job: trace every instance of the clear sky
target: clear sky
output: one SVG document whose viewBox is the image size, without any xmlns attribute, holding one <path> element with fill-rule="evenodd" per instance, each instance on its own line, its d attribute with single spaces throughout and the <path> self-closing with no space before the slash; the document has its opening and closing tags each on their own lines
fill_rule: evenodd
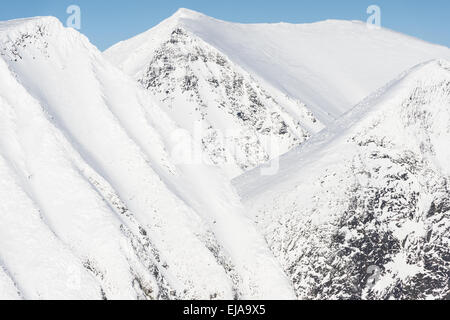
<svg viewBox="0 0 450 320">
<path fill-rule="evenodd" d="M 430 41 L 450 47 L 450 0 L 444 0 L 330 0 L 186 0 L 44 0 L 18 0 L 6 1 L 2 0 L 0 7 L 0 20 L 6 20 L 25 17 L 49 15 L 56 16 L 65 24 L 68 16 L 66 10 L 69 5 L 78 5 L 81 9 L 81 31 L 102 51 L 117 42 L 131 37 L 150 28 L 171 15 L 180 7 L 189 8 L 219 19 L 244 23 L 275 22 L 308 23 L 327 19 L 368 20 L 366 10 L 369 5 L 376 4 L 381 8 L 382 16 L 382 26 Z"/>
</svg>

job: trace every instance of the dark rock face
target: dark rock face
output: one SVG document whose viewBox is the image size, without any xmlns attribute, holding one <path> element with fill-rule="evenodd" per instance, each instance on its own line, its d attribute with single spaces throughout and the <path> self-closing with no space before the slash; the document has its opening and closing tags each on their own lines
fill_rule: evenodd
<svg viewBox="0 0 450 320">
<path fill-rule="evenodd" d="M 330 222 L 316 227 L 309 221 L 295 222 L 295 214 L 279 232 L 284 233 L 283 244 L 289 243 L 289 246 L 277 247 L 272 237 L 268 236 L 273 249 L 284 251 L 281 256 L 285 258 L 287 271 L 290 275 L 300 297 L 308 299 L 426 299 L 431 297 L 437 299 L 448 299 L 450 275 L 450 210 L 448 206 L 450 199 L 449 178 L 439 177 L 437 172 L 432 173 L 439 183 L 422 190 L 422 184 L 426 184 L 424 172 L 414 175 L 399 174 L 394 176 L 374 173 L 371 169 L 372 176 L 368 185 L 364 186 L 356 183 L 346 191 L 348 207 Z M 418 167 L 409 167 L 409 154 L 407 159 L 391 159 L 387 167 L 396 166 L 399 171 L 417 171 Z M 401 268 L 391 267 L 397 263 L 397 258 L 418 271 L 411 277 L 403 277 Z M 423 208 L 419 202 L 428 197 L 433 197 L 431 204 Z M 294 223 L 301 223 L 302 227 L 295 227 L 296 232 L 287 229 Z M 407 229 L 410 223 L 416 225 L 421 231 Z M 380 168 L 379 173 L 384 172 L 385 168 Z M 388 187 L 377 187 L 384 184 Z M 385 281 L 386 285 L 378 286 Z M 418 162 L 421 167 L 425 163 Z"/>
<path fill-rule="evenodd" d="M 449 166 L 441 160 L 444 137 L 450 137 L 450 129 L 440 118 L 450 114 L 450 88 L 447 81 L 429 84 L 419 83 L 402 103 L 389 109 L 382 109 L 352 133 L 336 150 L 342 153 L 334 163 L 328 164 L 310 180 L 298 185 L 287 195 L 281 195 L 275 201 L 259 210 L 259 223 L 266 235 L 269 244 L 291 278 L 299 298 L 307 299 L 450 299 L 450 177 L 445 169 Z"/>
<path fill-rule="evenodd" d="M 33 31 L 23 32 L 10 39 L 10 41 L 5 43 L 0 49 L 0 55 L 6 58 L 7 60 L 17 62 L 23 59 L 23 55 L 28 47 L 33 47 L 39 51 L 43 56 L 49 58 L 48 51 L 48 47 L 49 45 L 45 38 L 50 35 L 45 25 L 37 25 Z"/>
<path fill-rule="evenodd" d="M 155 95 L 174 113 L 184 109 L 184 113 L 195 122 L 202 123 L 208 130 L 204 133 L 202 141 L 203 150 L 214 165 L 234 164 L 237 170 L 244 171 L 251 169 L 289 150 L 305 141 L 313 132 L 322 128 L 320 124 L 304 104 L 285 97 L 275 97 L 248 74 L 236 66 L 218 51 L 198 38 L 190 34 L 181 28 L 176 28 L 169 38 L 156 52 L 144 73 L 138 81 Z M 293 117 L 286 108 L 294 109 L 296 114 L 300 114 L 300 118 Z M 227 130 L 232 131 L 231 136 L 223 132 L 224 122 Z M 219 139 L 224 135 L 228 136 L 224 139 Z M 273 141 L 272 146 L 267 140 Z"/>
</svg>

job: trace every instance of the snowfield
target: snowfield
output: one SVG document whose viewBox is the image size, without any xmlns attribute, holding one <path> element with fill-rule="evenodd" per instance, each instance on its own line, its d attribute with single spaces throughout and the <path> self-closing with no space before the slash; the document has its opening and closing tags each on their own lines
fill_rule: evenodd
<svg viewBox="0 0 450 320">
<path fill-rule="evenodd" d="M 449 299 L 450 195 L 450 50 L 384 29 L 371 31 L 362 22 L 330 21 L 304 25 L 278 24 L 245 25 L 220 21 L 183 8 L 176 14 L 145 33 L 118 44 L 102 53 L 77 31 L 66 28 L 54 17 L 40 17 L 0 22 L 0 299 L 411 299 Z M 270 159 L 281 166 L 276 172 L 266 171 Z"/>
</svg>

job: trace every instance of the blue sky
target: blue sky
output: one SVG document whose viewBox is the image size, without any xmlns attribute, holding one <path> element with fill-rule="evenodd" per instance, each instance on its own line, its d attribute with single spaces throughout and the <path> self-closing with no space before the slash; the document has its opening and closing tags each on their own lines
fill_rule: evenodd
<svg viewBox="0 0 450 320">
<path fill-rule="evenodd" d="M 278 22 L 305 23 L 328 19 L 367 20 L 366 8 L 374 3 L 382 8 L 382 26 L 421 38 L 425 40 L 450 47 L 450 0 L 432 0 L 428 1 L 418 0 L 301 0 L 219 0 L 127 0 L 15 0 L 1 3 L 0 20 L 6 20 L 25 17 L 48 15 L 57 16 L 64 24 L 67 19 L 66 7 L 73 4 L 80 6 L 82 16 L 82 27 L 81 32 L 88 36 L 92 43 L 103 50 L 117 42 L 131 37 L 150 28 L 171 15 L 180 7 L 192 9 L 220 19 L 245 23 L 268 22 Z"/>
</svg>

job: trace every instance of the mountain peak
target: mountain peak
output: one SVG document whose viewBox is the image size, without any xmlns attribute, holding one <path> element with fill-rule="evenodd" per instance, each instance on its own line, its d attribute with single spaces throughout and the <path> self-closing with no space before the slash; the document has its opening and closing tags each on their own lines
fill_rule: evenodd
<svg viewBox="0 0 450 320">
<path fill-rule="evenodd" d="M 35 17 L 19 19 L 4 21 L 0 21 L 0 44 L 14 44 L 13 47 L 19 43 L 23 43 L 27 37 L 41 38 L 51 35 L 60 34 L 64 27 L 62 23 L 57 18 L 50 16 L 45 16 L 41 17 Z"/>
<path fill-rule="evenodd" d="M 37 16 L 39 17 L 24 18 L 5 21 L 0 21 L 0 33 L 8 33 L 15 30 L 27 30 L 31 28 L 35 28 L 37 26 L 49 26 L 62 27 L 62 23 L 55 17 L 51 16 Z"/>
<path fill-rule="evenodd" d="M 179 8 L 172 17 L 173 18 L 177 19 L 184 18 L 196 18 L 205 17 L 205 15 L 199 12 L 185 8 Z"/>
</svg>

